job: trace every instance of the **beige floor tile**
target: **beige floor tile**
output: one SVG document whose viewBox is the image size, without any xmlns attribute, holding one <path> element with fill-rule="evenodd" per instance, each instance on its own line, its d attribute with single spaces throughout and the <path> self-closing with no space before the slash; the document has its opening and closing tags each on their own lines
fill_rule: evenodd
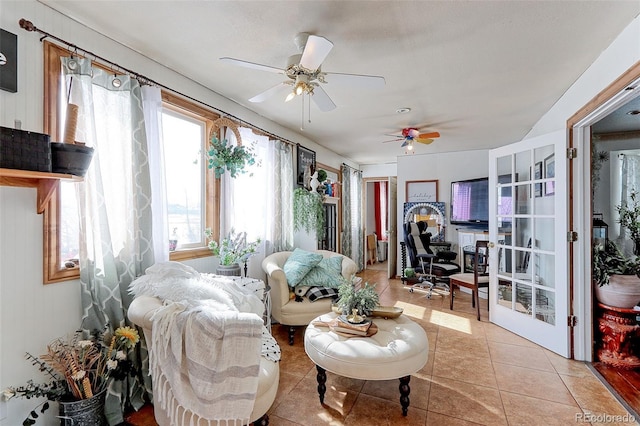
<svg viewBox="0 0 640 426">
<path fill-rule="evenodd" d="M 390 400 L 378 398 L 367 394 L 361 393 L 358 397 L 353 407 L 344 422 L 345 425 L 362 426 L 394 426 L 398 425 L 419 426 L 424 426 L 426 421 L 426 410 L 409 405 L 407 416 L 402 416 L 402 409 L 399 400 L 397 403 Z"/>
<path fill-rule="evenodd" d="M 283 400 L 275 410 L 273 414 L 284 419 L 303 425 L 342 425 L 347 415 L 350 411 L 359 393 L 338 386 L 328 379 L 326 384 L 327 388 L 325 395 L 324 404 L 320 403 L 317 391 L 317 380 L 305 377 Z"/>
<path fill-rule="evenodd" d="M 532 342 L 511 332 L 492 323 L 486 322 L 482 322 L 484 327 L 487 340 L 495 342 L 506 343 L 516 345 L 534 347 L 540 347 Z"/>
<path fill-rule="evenodd" d="M 589 422 L 593 426 L 628 426 L 639 425 L 639 419 L 628 413 L 612 415 L 607 413 L 592 412 L 584 409 L 583 417 L 579 420 L 582 422 Z"/>
<path fill-rule="evenodd" d="M 554 368 L 542 349 L 539 347 L 520 346 L 511 344 L 489 341 L 489 349 L 492 362 L 515 365 L 535 369 L 551 372 L 555 372 Z"/>
<path fill-rule="evenodd" d="M 438 413 L 429 411 L 427 414 L 427 419 L 426 426 L 473 426 L 480 424 L 452 417 Z"/>
<path fill-rule="evenodd" d="M 467 354 L 473 353 L 477 357 L 490 358 L 489 348 L 486 339 L 482 338 L 471 338 L 470 334 L 463 332 L 454 331 L 441 329 L 438 333 L 435 352 L 440 352 Z"/>
<path fill-rule="evenodd" d="M 304 378 L 298 375 L 289 373 L 281 369 L 279 378 L 279 382 L 277 394 L 275 399 L 268 413 L 272 413 L 282 401 L 282 400 L 286 398 L 292 390 L 302 379 Z"/>
<path fill-rule="evenodd" d="M 361 393 L 379 398 L 388 400 L 400 404 L 400 393 L 399 389 L 400 381 L 396 379 L 394 380 L 366 381 L 362 389 Z M 410 389 L 410 407 L 420 408 L 426 410 L 428 406 L 430 387 L 431 381 L 428 379 L 412 376 L 409 383 Z"/>
<path fill-rule="evenodd" d="M 568 359 L 546 349 L 542 349 L 558 374 L 582 377 L 593 377 L 593 374 L 585 362 Z"/>
<path fill-rule="evenodd" d="M 434 377 L 431 387 L 428 411 L 433 412 L 468 421 L 488 425 L 506 425 L 507 423 L 499 392 L 497 389 L 480 386 L 449 379 Z"/>
<path fill-rule="evenodd" d="M 560 377 L 582 409 L 594 413 L 605 413 L 611 415 L 621 415 L 627 413 L 624 408 L 612 395 L 609 391 L 595 376 L 587 377 L 579 377 L 564 375 L 560 375 Z"/>
<path fill-rule="evenodd" d="M 576 402 L 567 388 L 564 383 L 556 373 L 541 371 L 518 366 L 498 363 L 494 363 L 494 368 L 499 389 L 505 391 L 533 397 L 578 407 Z"/>
<path fill-rule="evenodd" d="M 582 412 L 579 407 L 567 405 L 540 399 L 507 392 L 501 392 L 501 395 L 506 415 L 510 426 L 522 425 L 523 426 L 537 425 L 554 426 L 562 426 L 576 423 L 576 421 Z"/>
<path fill-rule="evenodd" d="M 492 364 L 490 358 L 480 357 L 476 357 L 474 353 L 464 352 L 454 352 L 439 351 L 435 353 L 435 357 L 432 376 L 434 376 L 452 379 L 464 382 L 493 388 L 497 388 L 497 384 Z"/>
</svg>

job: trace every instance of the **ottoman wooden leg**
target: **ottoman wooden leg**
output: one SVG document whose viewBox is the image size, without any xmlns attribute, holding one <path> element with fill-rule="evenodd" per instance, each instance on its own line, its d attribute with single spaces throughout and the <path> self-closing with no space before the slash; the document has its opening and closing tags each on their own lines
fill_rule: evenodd
<svg viewBox="0 0 640 426">
<path fill-rule="evenodd" d="M 326 390 L 326 371 L 321 367 L 316 365 L 317 373 L 317 380 L 318 384 L 317 388 L 321 404 L 324 404 L 324 397 Z"/>
<path fill-rule="evenodd" d="M 410 388 L 409 384 L 410 380 L 410 376 L 406 376 L 399 379 L 400 381 L 399 389 L 400 391 L 400 404 L 401 402 L 403 416 L 407 416 L 410 399 L 409 401 Z"/>
</svg>

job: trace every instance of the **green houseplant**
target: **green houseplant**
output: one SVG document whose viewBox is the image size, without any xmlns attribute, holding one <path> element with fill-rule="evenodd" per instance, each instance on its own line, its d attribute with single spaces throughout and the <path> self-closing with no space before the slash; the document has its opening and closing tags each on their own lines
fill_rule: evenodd
<svg viewBox="0 0 640 426">
<path fill-rule="evenodd" d="M 238 265 L 257 253 L 257 249 L 261 241 L 260 238 L 252 242 L 247 242 L 247 232 L 242 232 L 238 233 L 232 228 L 227 236 L 220 239 L 219 243 L 212 238 L 212 230 L 208 227 L 205 231 L 205 235 L 208 240 L 208 247 L 216 257 L 219 257 L 220 265 L 227 266 Z"/>
<path fill-rule="evenodd" d="M 619 215 L 618 223 L 627 230 L 634 244 L 634 253 L 636 256 L 640 255 L 640 194 L 636 191 L 632 191 L 629 196 L 631 203 L 622 203 L 615 207 Z"/>
<path fill-rule="evenodd" d="M 338 291 L 338 300 L 336 304 L 343 313 L 344 314 L 351 314 L 354 309 L 357 309 L 359 315 L 370 315 L 376 308 L 379 304 L 379 297 L 375 289 L 375 284 L 373 285 L 366 283 L 361 287 L 356 289 L 356 286 L 350 281 L 340 284 Z"/>
<path fill-rule="evenodd" d="M 318 238 L 324 233 L 324 216 L 323 197 L 320 193 L 313 191 L 309 191 L 303 188 L 298 188 L 294 190 L 293 210 L 294 228 L 295 231 L 304 230 L 309 233 L 314 232 Z"/>
<path fill-rule="evenodd" d="M 224 173 L 225 169 L 229 171 L 232 178 L 234 178 L 239 174 L 246 172 L 245 167 L 256 164 L 256 160 L 254 154 L 254 148 L 241 145 L 237 145 L 233 146 L 225 139 L 221 141 L 215 136 L 213 136 L 207 152 L 208 158 L 208 168 L 214 170 L 216 178 L 220 178 Z"/>
</svg>

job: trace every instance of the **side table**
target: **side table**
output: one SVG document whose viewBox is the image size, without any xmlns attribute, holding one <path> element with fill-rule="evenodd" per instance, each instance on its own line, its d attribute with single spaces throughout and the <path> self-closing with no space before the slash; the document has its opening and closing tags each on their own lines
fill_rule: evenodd
<svg viewBox="0 0 640 426">
<path fill-rule="evenodd" d="M 631 309 L 626 309 L 605 305 L 598 302 L 597 311 L 597 315 L 598 333 L 600 338 L 597 342 L 597 355 L 599 360 L 603 363 L 615 367 L 627 369 L 636 369 L 640 368 L 640 326 L 637 321 L 638 312 Z"/>
</svg>

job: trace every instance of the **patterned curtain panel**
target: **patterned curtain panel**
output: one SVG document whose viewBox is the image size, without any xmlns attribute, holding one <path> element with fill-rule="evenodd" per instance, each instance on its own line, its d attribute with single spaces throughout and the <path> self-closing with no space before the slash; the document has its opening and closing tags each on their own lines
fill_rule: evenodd
<svg viewBox="0 0 640 426">
<path fill-rule="evenodd" d="M 364 253 L 363 242 L 364 232 L 363 228 L 361 207 L 362 203 L 362 179 L 360 171 L 343 164 L 341 167 L 342 175 L 342 192 L 343 196 L 342 203 L 342 216 L 343 220 L 342 239 L 342 253 L 354 260 L 360 272 L 364 267 L 364 263 L 363 259 Z"/>
<path fill-rule="evenodd" d="M 84 142 L 96 150 L 83 184 L 78 184 L 77 189 L 81 220 L 80 263 L 81 298 L 84 311 L 82 328 L 88 330 L 101 329 L 106 325 L 113 331 L 118 327 L 130 324 L 125 314 L 131 300 L 128 290 L 129 284 L 153 264 L 151 198 L 147 144 L 140 87 L 137 81 L 125 75 L 116 75 L 91 67 L 90 61 L 77 58 L 67 58 L 62 62 L 66 78 L 69 103 L 78 105 L 78 122 L 75 140 Z M 120 381 L 112 380 L 108 390 L 106 412 L 110 425 L 123 423 L 123 409 L 127 402 L 137 409 L 142 406 L 144 393 L 150 389 L 135 375 Z M 137 366 L 144 355 L 139 351 L 130 355 Z"/>
</svg>

